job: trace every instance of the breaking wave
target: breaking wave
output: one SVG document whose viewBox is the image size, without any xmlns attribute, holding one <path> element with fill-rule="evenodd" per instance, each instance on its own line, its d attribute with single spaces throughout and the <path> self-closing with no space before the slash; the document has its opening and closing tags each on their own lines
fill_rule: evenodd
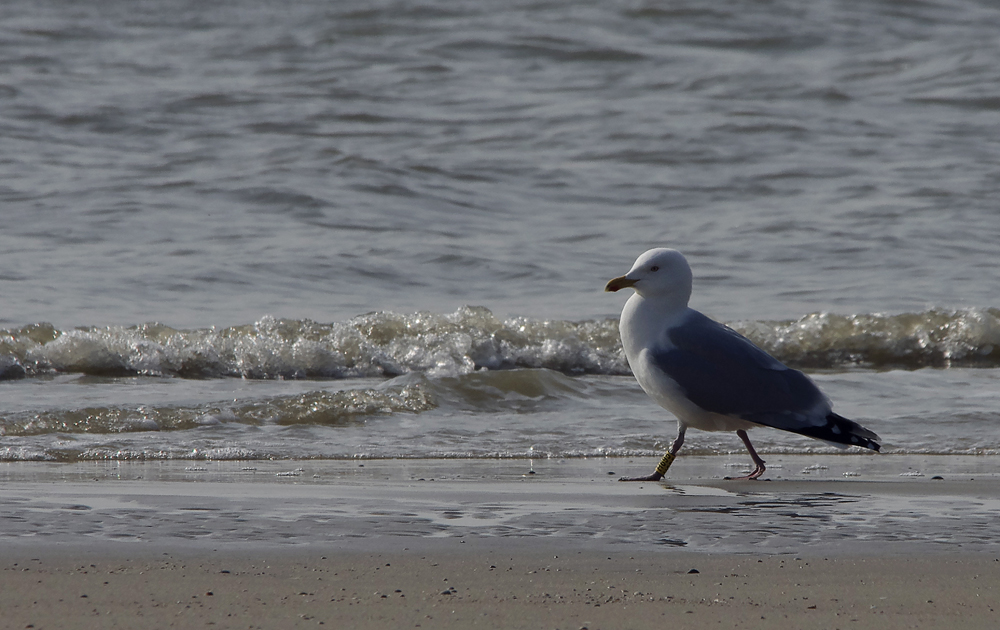
<svg viewBox="0 0 1000 630">
<path fill-rule="evenodd" d="M 544 368 L 568 374 L 628 374 L 615 319 L 585 321 L 543 320 L 520 317 L 502 320 L 484 307 L 464 307 L 451 314 L 378 312 L 331 324 L 266 317 L 250 325 L 180 331 L 157 323 L 58 330 L 45 322 L 0 332 L 0 380 L 63 373 L 80 373 L 98 376 L 163 376 L 198 379 L 232 377 L 255 379 L 307 379 L 381 377 L 420 372 L 433 376 L 456 376 L 484 369 Z M 963 366 L 1000 367 L 1000 310 L 991 309 L 931 310 L 919 313 L 842 315 L 819 313 L 787 321 L 749 321 L 730 324 L 788 365 L 813 369 L 866 368 L 882 369 Z"/>
</svg>

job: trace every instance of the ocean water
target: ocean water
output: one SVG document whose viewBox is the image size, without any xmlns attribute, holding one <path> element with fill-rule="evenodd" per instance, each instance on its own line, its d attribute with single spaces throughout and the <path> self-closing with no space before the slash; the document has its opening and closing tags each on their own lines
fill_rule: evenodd
<svg viewBox="0 0 1000 630">
<path fill-rule="evenodd" d="M 573 2 L 230 2 L 13 0 L 0 13 L 0 460 L 458 458 L 628 457 L 659 454 L 674 436 L 673 420 L 644 396 L 629 374 L 616 333 L 623 297 L 601 291 L 647 247 L 670 246 L 686 253 L 696 274 L 693 306 L 743 332 L 783 361 L 807 371 L 845 414 L 881 434 L 887 454 L 1000 454 L 1000 299 L 1000 9 L 988 2 L 797 1 Z M 770 430 L 753 436 L 763 453 L 827 452 L 824 444 Z M 743 451 L 734 435 L 693 433 L 683 452 L 706 455 Z"/>
</svg>

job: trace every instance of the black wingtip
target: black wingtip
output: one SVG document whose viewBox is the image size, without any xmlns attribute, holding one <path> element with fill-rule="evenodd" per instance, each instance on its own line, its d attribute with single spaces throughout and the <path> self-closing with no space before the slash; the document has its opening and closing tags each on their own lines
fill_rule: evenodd
<svg viewBox="0 0 1000 630">
<path fill-rule="evenodd" d="M 849 419 L 843 417 L 835 413 L 831 412 L 826 419 L 828 424 L 824 428 L 841 435 L 845 436 L 848 440 L 833 440 L 845 444 L 855 445 L 879 452 L 881 448 L 880 440 L 879 436 L 872 431 Z"/>
<path fill-rule="evenodd" d="M 826 425 L 808 427 L 797 429 L 794 432 L 832 443 L 865 448 L 879 452 L 881 448 L 879 436 L 870 430 L 851 420 L 831 412 L 825 419 Z"/>
</svg>

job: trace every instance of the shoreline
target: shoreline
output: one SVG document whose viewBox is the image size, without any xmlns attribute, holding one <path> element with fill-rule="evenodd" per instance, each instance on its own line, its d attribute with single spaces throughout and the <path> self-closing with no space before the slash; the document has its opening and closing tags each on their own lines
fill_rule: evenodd
<svg viewBox="0 0 1000 630">
<path fill-rule="evenodd" d="M 915 545 L 922 552 L 963 553 L 996 548 L 995 522 L 1000 522 L 1000 487 L 986 457 L 796 455 L 772 456 L 763 481 L 724 480 L 723 475 L 738 473 L 744 462 L 728 456 L 678 458 L 666 482 L 619 483 L 618 476 L 651 469 L 657 458 L 564 460 L 372 460 L 364 461 L 164 462 L 0 463 L 0 516 L 6 525 L 0 533 L 4 546 L 48 544 L 70 545 L 105 543 L 184 549 L 325 545 L 350 550 L 380 550 L 401 542 L 410 547 L 477 541 L 482 545 L 538 540 L 548 545 L 641 551 L 669 548 L 706 553 L 859 553 L 869 549 L 882 554 Z"/>
<path fill-rule="evenodd" d="M 530 475 L 553 480 L 567 480 L 590 476 L 594 478 L 651 471 L 661 459 L 657 456 L 537 458 L 517 457 L 491 458 L 422 458 L 286 459 L 245 460 L 235 459 L 154 459 L 86 460 L 67 462 L 39 460 L 0 460 L 0 484 L 15 481 L 80 481 L 112 479 L 125 480 L 190 481 L 223 480 L 235 482 L 280 482 L 282 477 L 297 483 L 310 482 L 330 483 L 354 480 L 399 478 L 412 480 L 428 473 L 439 473 L 439 477 L 451 479 L 474 477 L 485 479 L 515 478 Z M 761 480 L 833 479 L 890 481 L 905 477 L 931 477 L 935 475 L 963 475 L 1000 477 L 994 455 L 962 454 L 912 454 L 878 453 L 860 451 L 789 454 L 761 452 L 767 463 L 767 471 Z M 704 455 L 680 454 L 662 482 L 716 481 L 753 469 L 747 452 L 740 451 L 732 454 Z"/>
</svg>

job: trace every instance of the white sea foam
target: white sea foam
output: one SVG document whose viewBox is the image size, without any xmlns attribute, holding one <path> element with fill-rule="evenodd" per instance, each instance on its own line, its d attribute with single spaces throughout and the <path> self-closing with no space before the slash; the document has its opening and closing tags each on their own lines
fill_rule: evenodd
<svg viewBox="0 0 1000 630">
<path fill-rule="evenodd" d="M 358 378 L 420 372 L 432 376 L 456 376 L 482 369 L 545 368 L 569 374 L 628 374 L 614 319 L 574 322 L 515 318 L 501 321 L 483 307 L 465 307 L 451 314 L 419 313 L 373 313 L 344 322 L 322 324 L 306 320 L 282 320 L 266 317 L 253 324 L 231 328 L 182 331 L 156 325 L 61 331 L 42 325 L 0 332 L 0 366 L 8 377 L 73 372 L 96 375 L 140 375 L 200 378 L 237 377 L 261 379 L 302 378 Z M 1000 366 L 1000 311 L 992 308 L 891 315 L 809 315 L 791 322 L 741 322 L 733 325 L 781 360 L 797 367 L 831 369 L 848 367 L 909 368 L 968 365 L 990 367 Z"/>
</svg>

